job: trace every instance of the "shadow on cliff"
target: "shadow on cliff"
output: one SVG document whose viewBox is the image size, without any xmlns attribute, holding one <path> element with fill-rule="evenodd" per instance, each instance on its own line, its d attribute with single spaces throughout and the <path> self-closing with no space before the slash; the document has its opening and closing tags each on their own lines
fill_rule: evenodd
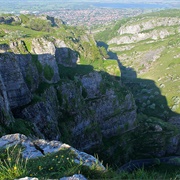
<svg viewBox="0 0 180 180">
<path fill-rule="evenodd" d="M 51 96 L 53 96 L 51 92 L 46 94 L 46 93 L 42 96 L 46 89 L 50 87 L 48 83 L 56 86 L 59 83 L 56 81 L 54 82 L 49 80 L 50 76 L 52 79 L 51 68 L 47 68 L 47 72 L 45 73 L 45 66 L 39 64 L 37 59 L 39 59 L 46 65 L 48 61 L 49 64 L 53 69 L 53 60 L 54 62 L 58 61 L 59 66 L 58 72 L 61 79 L 62 79 L 75 80 L 75 75 L 82 76 L 89 73 L 94 71 L 93 66 L 89 65 L 77 65 L 78 57 L 78 53 L 68 48 L 59 48 L 56 52 L 55 56 L 48 54 L 37 54 L 32 56 L 32 64 L 29 63 L 30 55 L 22 55 L 10 53 L 12 58 L 10 64 L 12 67 L 12 71 L 9 75 L 13 74 L 16 83 L 19 79 L 19 83 L 26 79 L 28 85 L 33 93 L 37 93 L 31 101 L 27 99 L 23 105 L 22 101 L 23 97 L 27 95 L 25 91 L 21 91 L 17 88 L 17 93 L 13 92 L 12 95 L 18 95 L 22 92 L 22 98 L 14 97 L 10 97 L 17 100 L 17 105 L 11 105 L 11 109 L 15 118 L 27 119 L 32 122 L 36 124 L 36 129 L 38 126 L 38 131 L 45 134 L 45 139 L 57 139 L 58 130 L 56 132 L 57 126 L 60 130 L 60 133 L 64 135 L 63 141 L 71 144 L 71 139 L 69 139 L 69 135 L 68 128 L 71 121 L 73 124 L 75 113 L 70 109 L 69 111 L 69 106 L 61 108 L 62 113 L 61 124 L 52 123 L 59 120 L 55 115 L 52 119 L 49 114 L 57 115 L 56 105 L 54 109 L 54 102 Z M 116 59 L 119 65 L 121 72 L 121 78 L 123 83 L 131 90 L 135 97 L 138 108 L 138 112 L 146 114 L 149 116 L 159 117 L 167 121 L 169 117 L 177 115 L 176 113 L 172 112 L 169 108 L 165 97 L 161 95 L 160 89 L 156 86 L 154 81 L 150 80 L 141 79 L 137 78 L 137 74 L 135 70 L 131 68 L 123 66 L 121 62 L 115 53 L 109 51 L 109 55 L 111 59 Z M 43 79 L 45 82 L 45 87 L 43 81 L 43 86 L 37 82 L 35 80 L 39 78 L 39 74 L 35 72 L 31 65 L 36 66 L 38 71 L 43 75 Z M 112 139 L 107 139 L 107 143 L 104 141 L 105 146 L 111 140 L 112 146 L 117 144 L 117 139 L 122 138 L 118 136 L 117 138 L 112 137 Z M 6 73 L 1 73 L 5 76 L 4 79 L 7 77 L 12 77 L 7 74 L 6 70 L 5 66 L 7 61 L 5 61 L 0 70 Z M 91 138 L 90 133 L 87 137 L 88 145 L 90 140 L 94 142 L 99 139 L 99 135 L 92 137 Z M 81 146 L 79 144 L 83 145 L 80 139 L 76 138 L 75 144 L 76 148 Z M 19 124 L 18 122 L 15 130 L 10 129 L 12 133 L 18 132 Z M 15 73 L 17 65 L 22 71 L 22 73 Z M 46 108 L 46 101 L 53 102 Z M 27 78 L 29 74 L 33 74 L 33 78 Z M 25 127 L 25 129 L 22 125 L 24 133 L 29 126 Z M 14 54 L 17 58 L 17 62 L 13 59 Z M 65 58 L 61 59 L 62 58 L 57 59 L 57 56 L 62 56 Z M 57 94 L 60 96 L 58 98 L 62 101 L 61 94 Z M 86 93 L 84 93 L 83 98 L 87 99 L 86 98 Z M 99 149 L 99 152 L 102 153 L 103 149 Z M 37 86 L 33 86 L 34 83 L 37 83 Z M 44 109 L 41 113 L 39 109 Z M 97 148 L 96 151 L 91 151 L 92 153 L 97 152 Z M 116 76 L 107 75 L 110 77 L 114 77 Z M 45 75 L 47 73 L 47 80 Z M 20 80 L 18 77 L 22 76 Z M 105 48 L 108 48 L 107 44 Z M 80 138 L 82 135 L 80 133 Z M 17 78 L 15 77 L 17 74 Z M 16 86 L 21 87 L 23 86 Z"/>
<path fill-rule="evenodd" d="M 137 78 L 137 72 L 132 68 L 123 66 L 116 53 L 109 51 L 108 54 L 111 59 L 116 59 L 119 65 L 121 73 L 121 79 L 124 84 L 130 89 L 134 96 L 138 110 L 137 108 L 138 113 L 142 113 L 150 116 L 158 117 L 164 120 L 168 120 L 170 116 L 171 117 L 179 114 L 172 112 L 170 108 L 168 107 L 166 97 L 162 96 L 160 89 L 156 86 L 154 81 L 146 79 Z M 79 54 L 71 49 L 66 47 L 64 48 L 57 48 L 55 52 L 55 56 L 48 54 L 36 54 L 32 55 L 32 65 L 36 66 L 38 71 L 42 74 L 47 77 L 43 78 L 46 83 L 57 83 L 59 79 L 52 76 L 57 76 L 56 72 L 54 75 L 51 71 L 54 67 L 53 61 L 59 63 L 58 72 L 61 78 L 68 78 L 73 80 L 75 75 L 83 75 L 94 71 L 93 66 L 89 65 L 77 65 Z M 38 74 L 32 68 L 29 63 L 30 55 L 23 55 L 10 53 L 12 58 L 14 55 L 18 61 L 18 65 L 22 72 L 22 79 L 25 79 L 27 86 L 33 91 L 38 86 L 38 82 L 35 81 L 40 78 Z M 29 100 L 30 104 L 29 97 L 23 104 L 21 100 L 23 97 L 23 93 L 21 98 L 15 98 L 17 102 L 11 106 L 13 110 L 14 117 L 19 117 L 18 112 L 19 107 L 26 105 Z M 96 43 L 100 46 L 104 46 L 108 50 L 108 45 L 103 42 Z M 42 92 L 43 86 L 39 86 L 38 91 Z M 46 63 L 52 68 L 47 67 L 45 70 Z M 6 49 L 9 47 L 3 46 L 2 49 Z M 12 60 L 11 65 L 16 62 Z M 29 76 L 32 72 L 33 78 Z M 41 63 L 37 63 L 39 58 Z M 6 71 L 5 66 L 2 71 Z M 7 76 L 7 73 L 1 73 L 3 74 Z M 13 96 L 17 95 L 15 92 Z M 17 94 L 19 95 L 19 89 Z M 14 70 L 13 68 L 11 74 Z M 50 87 L 46 86 L 45 88 Z M 65 66 L 65 68 L 62 67 Z"/>
<path fill-rule="evenodd" d="M 148 115 L 148 116 L 152 116 L 160 118 L 166 121 L 172 116 L 176 116 L 180 115 L 176 113 L 171 110 L 168 106 L 167 102 L 166 97 L 161 94 L 161 90 L 157 87 L 154 81 L 152 80 L 137 78 L 137 74 L 135 70 L 134 69 L 130 67 L 126 67 L 122 64 L 120 59 L 118 58 L 117 54 L 111 51 L 108 51 L 108 45 L 101 41 L 96 43 L 98 44 L 96 45 L 105 47 L 107 51 L 110 58 L 110 59 L 114 59 L 117 60 L 121 74 L 121 78 L 122 82 L 126 85 L 126 87 L 130 89 L 134 96 L 136 104 L 138 108 L 138 110 L 137 108 L 138 113 L 142 113 Z"/>
<path fill-rule="evenodd" d="M 59 120 L 56 116 L 57 113 L 59 116 L 58 107 L 52 107 L 59 103 L 51 101 L 52 98 L 47 96 L 53 96 L 53 93 L 57 93 L 55 96 L 58 100 L 60 104 L 62 100 L 61 94 L 58 90 L 57 86 L 61 86 L 62 82 L 66 82 L 72 83 L 73 80 L 75 80 L 75 76 L 82 76 L 89 73 L 94 71 L 93 65 L 79 65 L 77 64 L 79 56 L 79 53 L 71 49 L 66 47 L 60 48 L 56 48 L 55 54 L 46 53 L 40 54 L 16 54 L 12 52 L 6 52 L 9 50 L 9 46 L 4 45 L 0 47 L 0 49 L 5 53 L 0 53 L 0 58 L 1 62 L 0 67 L 0 74 L 2 77 L 2 83 L 4 87 L 0 87 L 4 91 L 7 97 L 2 97 L 3 101 L 8 100 L 8 107 L 10 112 L 16 120 L 12 122 L 8 119 L 10 115 L 8 113 L 4 112 L 3 107 L 0 110 L 0 116 L 2 124 L 0 124 L 0 129 L 2 125 L 7 133 L 21 133 L 27 135 L 31 134 L 36 135 L 39 133 L 31 132 L 31 128 L 32 124 L 35 124 L 35 129 L 39 131 L 43 138 L 51 140 L 60 140 L 58 134 L 63 134 L 67 133 L 67 127 L 60 127 L 64 129 L 62 131 L 55 122 L 59 122 Z M 62 122 L 66 122 L 66 119 L 72 119 L 74 115 L 73 110 L 61 109 L 63 118 L 61 120 Z M 49 94 L 45 91 L 51 88 L 52 85 L 56 91 Z M 68 138 L 63 141 L 69 144 Z M 86 97 L 86 95 L 82 89 L 82 95 Z M 4 96 L 1 92 L 0 97 Z M 4 106 L 3 105 L 0 101 L 0 106 Z M 9 127 L 5 124 L 11 124 Z M 54 117 L 50 117 L 52 113 Z M 58 128 L 59 128 L 61 132 L 59 132 Z"/>
</svg>

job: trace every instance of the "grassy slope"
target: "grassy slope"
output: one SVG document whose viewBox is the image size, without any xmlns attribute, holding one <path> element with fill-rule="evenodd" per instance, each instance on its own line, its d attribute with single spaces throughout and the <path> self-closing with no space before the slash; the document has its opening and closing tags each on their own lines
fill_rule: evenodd
<svg viewBox="0 0 180 180">
<path fill-rule="evenodd" d="M 151 32 L 154 30 L 158 30 L 159 31 L 165 29 L 169 31 L 175 31 L 176 33 L 165 38 L 161 40 L 151 41 L 153 40 L 149 39 L 135 43 L 128 44 L 119 44 L 121 45 L 113 44 L 109 44 L 109 49 L 114 48 L 119 49 L 126 46 L 132 46 L 131 50 L 124 50 L 126 51 L 118 50 L 114 51 L 118 56 L 123 66 L 133 68 L 137 75 L 137 79 L 133 79 L 133 83 L 134 82 L 139 79 L 150 80 L 154 81 L 156 86 L 158 87 L 162 95 L 166 97 L 169 108 L 175 112 L 180 114 L 180 105 L 178 105 L 180 101 L 179 93 L 180 91 L 179 81 L 180 75 L 180 58 L 179 54 L 180 37 L 178 31 L 179 26 L 173 26 L 169 27 L 156 27 L 142 32 L 146 33 Z M 135 17 L 131 19 L 127 19 L 126 26 L 140 23 L 145 22 L 150 19 L 156 20 L 159 17 L 179 17 L 180 11 L 178 10 L 169 10 L 165 11 L 162 11 L 140 16 L 139 17 Z M 107 42 L 114 37 L 120 37 L 117 33 L 117 26 L 121 27 L 125 24 L 118 21 L 115 26 L 111 27 L 107 27 L 105 31 L 99 33 L 95 36 L 97 40 L 103 41 Z M 161 53 L 160 57 L 156 61 L 142 62 L 145 61 L 144 57 L 147 52 L 154 51 L 163 48 L 165 49 Z M 104 34 L 108 34 L 109 32 L 110 36 L 103 38 Z M 131 78 L 129 76 L 125 75 L 127 78 Z M 148 70 L 144 70 L 148 67 Z M 148 61 L 148 59 L 145 60 Z M 121 35 L 122 36 L 126 35 Z"/>
<path fill-rule="evenodd" d="M 180 89 L 179 85 L 180 69 L 180 58 L 178 57 L 179 53 L 179 46 L 178 48 L 179 43 L 176 45 L 175 41 L 179 39 L 178 35 L 174 35 L 173 37 L 170 37 L 164 40 L 165 41 L 151 43 L 146 45 L 146 41 L 142 43 L 135 44 L 135 46 L 133 49 L 119 53 L 117 51 L 117 53 L 121 58 L 121 55 L 126 54 L 129 58 L 125 61 L 123 63 L 124 66 L 131 66 L 136 71 L 137 75 L 137 77 L 143 79 L 147 79 L 155 81 L 156 85 L 160 90 L 162 95 L 166 97 L 167 98 L 168 106 L 174 111 L 178 113 L 180 113 L 180 107 L 174 107 L 175 103 L 173 99 L 174 97 L 178 97 Z M 155 50 L 161 48 L 161 47 L 165 47 L 165 48 L 161 54 L 160 58 L 154 62 L 150 62 L 150 65 L 149 70 L 143 73 L 140 73 L 140 70 L 142 70 L 146 68 L 146 63 L 142 63 L 141 59 L 144 54 L 149 51 Z M 143 54 L 139 57 L 135 57 L 138 55 L 133 53 L 135 52 Z M 168 43 L 174 41 L 175 45 L 168 45 Z"/>
<path fill-rule="evenodd" d="M 8 44 L 12 41 L 17 40 L 21 40 L 25 42 L 27 50 L 31 53 L 31 43 L 33 38 L 39 38 L 44 37 L 53 42 L 53 38 L 57 38 L 64 41 L 71 48 L 79 53 L 80 53 L 80 60 L 81 58 L 80 64 L 83 65 L 90 65 L 94 67 L 94 70 L 98 70 L 98 71 L 102 70 L 107 72 L 111 74 L 111 75 L 120 76 L 120 71 L 118 67 L 117 61 L 112 61 L 112 63 L 110 63 L 102 59 L 98 49 L 95 44 L 93 39 L 89 36 L 90 38 L 90 42 L 87 42 L 86 38 L 88 37 L 88 36 L 83 39 L 86 35 L 85 30 L 79 27 L 74 27 L 62 25 L 59 26 L 61 27 L 48 27 L 48 26 L 42 30 L 41 31 L 32 29 L 29 24 L 28 19 L 30 21 L 31 18 L 28 14 L 28 18 L 27 23 L 22 25 L 18 24 L 19 25 L 13 24 L 8 25 L 6 24 L 0 24 L 0 28 L 2 36 L 0 36 L 0 45 L 3 44 Z M 84 56 L 83 53 L 85 52 L 89 52 L 88 56 Z M 45 24 L 46 25 L 46 20 L 44 20 Z M 86 42 L 86 46 L 85 48 L 85 44 Z M 79 68 L 78 66 L 76 69 Z"/>
</svg>

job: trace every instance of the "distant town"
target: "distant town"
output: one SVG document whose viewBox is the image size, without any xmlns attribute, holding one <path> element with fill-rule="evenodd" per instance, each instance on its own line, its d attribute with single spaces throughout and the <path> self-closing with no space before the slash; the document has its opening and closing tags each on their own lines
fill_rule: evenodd
<svg viewBox="0 0 180 180">
<path fill-rule="evenodd" d="M 170 4 L 168 0 L 157 0 L 159 1 L 153 0 L 136 0 L 138 1 L 126 0 L 126 3 L 122 0 L 81 0 L 82 1 L 76 0 L 65 0 L 67 1 L 61 0 L 25 0 L 27 1 L 18 0 L 14 1 L 10 0 L 0 0 L 1 4 L 0 9 L 0 14 L 4 13 L 17 14 L 38 14 L 42 15 L 42 14 L 51 16 L 62 19 L 65 23 L 71 25 L 90 26 L 107 24 L 110 22 L 119 20 L 125 17 L 131 17 L 136 16 L 143 13 L 172 8 L 180 8 L 180 4 L 179 0 L 172 0 Z"/>
<path fill-rule="evenodd" d="M 77 10 L 73 9 L 62 9 L 58 11 L 54 11 L 44 12 L 41 14 L 47 14 L 47 15 L 62 19 L 64 22 L 70 25 L 90 26 L 103 24 L 107 24 L 110 22 L 114 21 L 119 20 L 125 17 L 129 17 L 136 16 L 145 12 L 147 12 L 147 10 L 139 9 L 114 9 L 108 8 L 95 8 L 93 9 L 81 9 Z"/>
</svg>

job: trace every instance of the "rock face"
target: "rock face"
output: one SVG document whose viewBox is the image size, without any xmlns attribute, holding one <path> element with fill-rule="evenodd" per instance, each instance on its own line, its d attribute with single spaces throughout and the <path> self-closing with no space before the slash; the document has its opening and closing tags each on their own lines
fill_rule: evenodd
<svg viewBox="0 0 180 180">
<path fill-rule="evenodd" d="M 133 99 L 132 95 L 123 87 L 119 86 L 119 92 L 113 87 L 113 83 L 118 85 L 118 81 L 111 82 L 112 88 L 105 89 L 106 75 L 103 80 L 103 75 L 97 72 L 93 72 L 83 76 L 80 79 L 76 77 L 76 84 L 72 81 L 65 83 L 58 87 L 58 92 L 61 93 L 62 101 L 61 105 L 62 113 L 63 120 L 66 114 L 67 119 L 64 123 L 68 128 L 65 129 L 70 133 L 75 146 L 81 149 L 86 150 L 92 147 L 102 144 L 102 138 L 104 137 L 109 138 L 118 134 L 119 130 L 124 130 L 125 124 L 131 129 L 136 118 L 136 108 Z M 81 85 L 77 88 L 77 83 Z"/>
<path fill-rule="evenodd" d="M 14 54 L 4 54 L 0 56 L 0 61 L 1 61 L 0 65 L 0 69 L 2 81 L 6 90 L 8 101 L 9 99 L 9 105 L 12 109 L 13 108 L 27 104 L 31 101 L 31 93 L 28 88 L 26 83 L 25 82 L 20 68 L 17 61 L 16 62 L 15 56 L 12 55 Z"/>
<path fill-rule="evenodd" d="M 32 131 L 39 137 L 51 140 L 53 139 L 65 141 L 70 143 L 81 150 L 85 150 L 102 145 L 102 139 L 112 137 L 118 135 L 120 130 L 123 132 L 134 128 L 134 123 L 136 119 L 136 107 L 131 93 L 121 84 L 120 80 L 117 80 L 112 76 L 106 73 L 93 71 L 82 74 L 79 72 L 73 75 L 69 75 L 63 74 L 65 68 L 72 68 L 73 71 L 79 68 L 77 64 L 78 58 L 78 53 L 74 50 L 67 46 L 63 40 L 57 39 L 52 37 L 50 41 L 48 38 L 33 38 L 31 44 L 31 49 L 28 48 L 26 42 L 21 40 L 9 43 L 8 51 L 13 51 L 0 54 L 0 80 L 1 94 L 0 98 L 2 115 L 2 124 L 8 124 L 13 121 L 13 117 L 23 119 L 25 124 L 27 122 L 33 124 Z M 8 115 L 8 117 L 3 117 L 3 113 Z M 4 46 L 1 46 L 2 50 L 4 50 Z M 64 76 L 62 80 L 60 74 Z"/>
<path fill-rule="evenodd" d="M 108 42 L 108 44 L 112 44 L 115 43 L 119 45 L 120 44 L 126 44 L 137 43 L 137 42 L 149 39 L 155 40 L 159 39 L 163 39 L 168 36 L 174 34 L 174 32 L 172 31 L 167 31 L 166 29 L 162 30 L 164 29 L 160 30 L 154 30 L 148 33 L 143 33 L 139 32 L 141 33 L 133 34 L 131 31 L 131 34 L 118 37 L 114 38 Z"/>
<path fill-rule="evenodd" d="M 0 24 L 10 24 L 14 22 L 15 23 L 20 23 L 21 20 L 20 19 L 18 16 L 9 16 L 5 17 L 1 16 L 0 19 Z"/>
<path fill-rule="evenodd" d="M 120 35 L 125 34 L 136 34 L 142 31 L 143 31 L 155 28 L 156 27 L 164 26 L 164 27 L 168 26 L 179 25 L 180 23 L 180 19 L 176 17 L 172 18 L 166 17 L 162 18 L 158 17 L 160 18 L 152 19 L 154 18 L 149 18 L 149 20 L 147 19 L 143 19 L 140 23 L 136 24 L 135 23 L 131 25 L 124 26 L 119 29 L 118 32 Z"/>
<path fill-rule="evenodd" d="M 142 19 L 144 18 L 137 19 L 135 23 L 133 20 L 131 21 L 119 28 L 118 33 L 120 35 L 112 39 L 107 43 L 109 44 L 113 44 L 115 43 L 119 45 L 120 44 L 128 44 L 135 43 L 141 41 L 150 39 L 155 41 L 159 39 L 162 40 L 168 36 L 175 34 L 178 29 L 172 27 L 180 24 L 180 19 L 175 17 L 174 18 L 164 17 L 165 18 L 155 17 L 157 18 L 146 17 L 146 18 Z M 167 28 L 162 28 L 165 27 Z"/>
<path fill-rule="evenodd" d="M 30 105 L 22 110 L 21 114 L 23 114 L 20 116 L 24 118 L 22 119 L 26 119 L 31 122 L 35 125 L 36 129 L 39 133 L 38 133 L 41 137 L 51 139 L 60 139 L 60 131 L 58 128 L 58 123 L 59 113 L 58 102 L 56 94 L 56 90 L 52 87 L 45 91 L 41 97 L 41 99 L 37 103 Z"/>
<path fill-rule="evenodd" d="M 12 120 L 13 122 L 13 117 L 11 113 L 8 99 L 6 89 L 3 81 L 1 75 L 0 77 L 0 95 L 1 93 L 0 98 L 0 113 L 1 111 L 0 118 L 1 119 L 0 121 L 2 124 L 6 124 L 8 125 Z M 7 120 L 8 118 L 8 122 Z"/>
</svg>

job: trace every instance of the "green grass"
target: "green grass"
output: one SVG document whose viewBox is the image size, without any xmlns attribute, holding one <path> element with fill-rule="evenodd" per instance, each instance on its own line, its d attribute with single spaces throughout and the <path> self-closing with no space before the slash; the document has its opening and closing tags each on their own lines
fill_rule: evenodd
<svg viewBox="0 0 180 180">
<path fill-rule="evenodd" d="M 62 65 L 59 65 L 59 70 L 60 78 L 67 79 L 67 78 L 73 80 L 75 76 L 88 74 L 89 73 L 93 71 L 93 66 L 89 65 L 78 65 L 75 67 L 66 67 Z"/>
<path fill-rule="evenodd" d="M 139 77 L 143 78 L 155 80 L 157 87 L 161 90 L 161 94 L 167 98 L 167 102 L 169 107 L 172 108 L 174 104 L 173 99 L 173 97 L 179 97 L 178 89 L 179 85 L 179 82 L 178 77 L 180 77 L 180 73 L 179 69 L 180 65 L 180 58 L 174 58 L 174 56 L 178 54 L 179 51 L 178 48 L 174 48 L 167 51 L 167 49 L 164 51 L 162 55 L 157 62 L 155 62 L 150 70 Z M 180 113 L 180 107 L 176 107 L 178 108 L 174 109 L 175 112 Z M 153 68 L 154 65 L 157 68 Z"/>
<path fill-rule="evenodd" d="M 25 35 L 23 36 L 28 38 L 30 37 L 34 37 L 32 38 L 37 37 L 43 36 L 49 33 L 46 32 L 38 31 L 37 31 L 27 28 L 23 27 L 18 25 L 19 26 L 14 25 L 10 25 L 2 24 L 4 25 L 0 24 L 0 29 L 4 30 L 3 29 L 7 31 L 12 32 L 19 31 L 23 33 L 21 34 Z"/>
<path fill-rule="evenodd" d="M 127 23 L 130 19 L 131 18 L 125 18 L 121 20 L 120 20 L 115 23 L 115 26 L 114 24 L 111 26 L 109 26 L 109 25 L 104 28 L 106 30 L 99 32 L 101 33 L 95 34 L 95 39 L 99 41 L 103 41 L 106 42 L 111 39 L 115 36 L 118 35 L 117 30 L 122 26 Z"/>
<path fill-rule="evenodd" d="M 178 104 L 179 92 L 180 91 L 179 86 L 179 81 L 180 73 L 179 69 L 180 63 L 179 49 L 180 41 L 180 37 L 176 30 L 177 26 L 173 26 L 167 27 L 156 27 L 151 29 L 144 32 L 150 32 L 156 30 L 166 29 L 169 31 L 174 31 L 175 34 L 170 35 L 165 38 L 161 40 L 153 40 L 149 39 L 135 43 L 128 44 L 128 45 L 134 46 L 131 50 L 121 51 L 114 52 L 118 55 L 121 62 L 125 69 L 121 69 L 121 73 L 122 77 L 126 79 L 125 83 L 129 82 L 134 83 L 145 84 L 148 88 L 153 89 L 151 93 L 145 96 L 154 96 L 155 91 L 159 91 L 160 95 L 151 100 L 151 101 L 157 105 L 155 109 L 157 110 L 157 114 L 162 114 L 167 111 L 170 113 L 171 110 L 176 113 L 180 113 L 180 105 Z M 154 52 L 158 49 L 163 49 L 160 53 L 160 57 L 153 62 L 152 57 L 145 57 L 148 52 Z M 142 97 L 143 95 L 138 93 L 141 91 L 132 86 L 130 88 L 134 94 L 135 97 Z M 119 45 L 113 44 L 109 47 L 117 47 L 126 46 L 127 44 Z M 141 23 L 141 18 L 136 22 L 137 18 L 131 20 L 136 24 Z M 144 18 L 144 22 L 153 17 L 146 16 Z M 137 77 L 135 78 L 132 77 L 132 72 L 133 70 Z M 161 109 L 160 107 L 162 105 L 167 108 Z M 151 111 L 146 109 L 148 112 L 148 114 L 153 112 Z M 175 10 L 174 15 L 180 10 Z M 125 67 L 131 67 L 132 71 L 127 68 Z M 167 11 L 167 13 L 174 13 L 171 11 Z M 125 57 L 123 61 L 121 57 Z M 143 87 L 137 86 L 137 88 L 141 88 Z M 166 13 L 164 11 L 160 13 Z"/>
<path fill-rule="evenodd" d="M 35 93 L 35 94 L 40 95 L 44 93 L 46 89 L 47 89 L 52 85 L 45 82 L 43 82 L 39 84 L 38 88 Z"/>
<path fill-rule="evenodd" d="M 26 38 L 25 40 L 24 38 L 25 47 L 26 45 L 26 50 L 29 52 L 31 52 L 32 40 L 31 38 Z"/>
<path fill-rule="evenodd" d="M 107 60 L 103 62 L 104 67 L 106 72 L 107 72 L 112 75 L 117 76 L 121 77 L 119 76 L 121 76 L 121 72 L 119 66 L 118 67 L 118 62 L 115 60 L 111 61 L 113 60 Z"/>
<path fill-rule="evenodd" d="M 121 172 L 119 173 L 106 165 L 106 171 L 102 171 L 98 170 L 96 164 L 91 167 L 86 167 L 81 163 L 77 165 L 74 161 L 75 156 L 74 152 L 68 149 L 64 149 L 60 150 L 56 153 L 48 154 L 42 157 L 30 159 L 23 159 L 21 155 L 22 151 L 23 151 L 23 147 L 19 146 L 15 146 L 5 149 L 0 149 L 0 180 L 9 180 L 13 179 L 27 176 L 32 177 L 36 177 L 40 179 L 57 179 L 66 176 L 71 176 L 74 174 L 79 174 L 79 173 L 83 174 L 86 178 L 91 179 L 99 179 L 106 180 L 113 179 L 111 180 L 126 179 L 141 179 L 146 180 L 153 179 L 151 180 L 161 179 L 165 180 L 166 179 L 179 179 L 180 174 L 180 170 L 178 166 L 174 166 L 166 164 L 160 164 L 147 169 L 143 168 L 136 170 L 132 172 Z"/>
<path fill-rule="evenodd" d="M 75 156 L 73 153 L 74 152 L 68 152 L 68 150 L 62 150 L 54 154 L 49 154 L 45 156 L 47 157 L 41 157 L 36 159 L 32 159 L 28 160 L 27 164 L 27 168 L 29 171 L 29 175 L 32 176 L 40 178 L 58 178 L 64 176 L 68 176 L 75 173 L 79 168 L 80 166 L 76 164 L 75 163 L 73 160 Z"/>
<path fill-rule="evenodd" d="M 31 102 L 31 105 L 33 105 L 37 103 L 38 102 L 42 102 L 46 100 L 42 97 L 36 94 L 33 94 L 33 98 Z"/>
<path fill-rule="evenodd" d="M 101 179 L 104 175 L 104 173 L 100 170 L 98 170 L 98 166 L 95 164 L 90 167 L 85 167 L 81 161 L 80 164 L 75 163 L 74 158 L 75 160 L 76 155 L 73 150 L 68 149 L 64 149 L 60 150 L 56 153 L 48 154 L 45 156 L 37 158 L 29 159 L 23 159 L 21 155 L 23 148 L 19 146 L 13 146 L 13 147 L 6 149 L 0 149 L 0 180 L 9 180 L 13 179 L 27 176 L 32 177 L 36 177 L 42 179 L 57 179 L 61 177 L 68 176 L 72 176 L 73 174 L 77 174 L 81 173 L 85 176 L 90 179 L 99 178 Z"/>
<path fill-rule="evenodd" d="M 17 178 L 26 176 L 28 173 L 26 166 L 27 160 L 22 158 L 21 154 L 22 150 L 17 146 L 16 146 L 2 150 L 0 150 L 1 154 L 0 155 L 0 180 L 11 180 Z"/>
</svg>

